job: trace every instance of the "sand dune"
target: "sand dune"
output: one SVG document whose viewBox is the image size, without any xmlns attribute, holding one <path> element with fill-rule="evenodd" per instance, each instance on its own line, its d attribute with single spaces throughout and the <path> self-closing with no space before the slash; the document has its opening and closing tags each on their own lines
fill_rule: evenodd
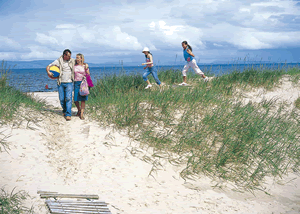
<svg viewBox="0 0 300 214">
<path fill-rule="evenodd" d="M 5 185 L 6 189 L 10 191 L 15 187 L 19 190 L 26 190 L 33 199 L 27 201 L 27 205 L 35 207 L 36 213 L 42 214 L 47 213 L 43 200 L 38 197 L 37 190 L 56 191 L 60 193 L 72 193 L 97 194 L 103 200 L 107 202 L 112 213 L 139 214 L 155 214 L 230 213 L 268 214 L 273 213 L 300 213 L 300 178 L 295 174 L 291 173 L 280 181 L 275 181 L 269 177 L 265 185 L 266 190 L 270 195 L 258 191 L 255 196 L 250 193 L 239 193 L 228 187 L 223 189 L 213 189 L 214 181 L 202 175 L 196 181 L 183 179 L 178 175 L 182 167 L 172 165 L 164 159 L 151 159 L 152 149 L 141 148 L 138 142 L 133 142 L 123 132 L 116 132 L 110 127 L 101 127 L 87 116 L 85 120 L 81 120 L 77 117 L 73 116 L 71 121 L 67 122 L 62 116 L 59 105 L 57 92 L 34 94 L 38 97 L 44 99 L 51 105 L 45 114 L 36 113 L 32 116 L 41 120 L 36 124 L 31 124 L 29 129 L 24 121 L 20 127 L 1 126 L 1 137 L 11 135 L 7 140 L 10 146 L 10 151 L 1 153 L 0 159 L 1 171 L 0 169 L 1 186 Z M 274 92 L 274 96 L 280 96 L 280 91 Z M 298 93 L 296 87 L 294 93 Z"/>
</svg>

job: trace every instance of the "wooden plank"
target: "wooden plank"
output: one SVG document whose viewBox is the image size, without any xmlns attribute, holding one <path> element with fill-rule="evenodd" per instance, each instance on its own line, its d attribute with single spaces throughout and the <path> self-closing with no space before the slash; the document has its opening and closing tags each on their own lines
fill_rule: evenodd
<svg viewBox="0 0 300 214">
<path fill-rule="evenodd" d="M 80 209 L 72 208 L 74 209 L 68 208 L 61 208 L 57 207 L 56 209 L 55 207 L 53 208 L 54 207 L 50 208 L 50 211 L 60 210 L 61 211 L 67 211 L 72 212 L 70 211 L 77 212 L 89 212 L 93 213 L 94 211 L 94 213 L 101 212 L 110 212 L 110 210 L 108 209 L 100 210 L 102 209 Z"/>
<path fill-rule="evenodd" d="M 67 210 L 55 209 L 50 211 L 51 213 L 52 214 L 70 214 L 68 213 L 75 214 L 111 214 L 111 212 L 109 211 L 98 211 L 94 212 L 88 211 L 81 211 Z"/>
<path fill-rule="evenodd" d="M 58 207 L 50 207 L 51 212 L 52 211 L 57 210 L 66 211 L 70 211 L 79 212 L 83 211 L 83 212 L 87 211 L 92 212 L 108 212 L 111 211 L 107 208 L 108 209 L 95 209 L 97 208 L 93 209 L 78 209 L 75 207 L 71 208 L 67 208 L 63 207 L 64 208 Z"/>
<path fill-rule="evenodd" d="M 81 209 L 96 209 L 94 208 L 99 209 L 108 209 L 107 206 L 79 206 L 75 205 L 77 206 L 73 205 L 60 205 L 62 204 L 56 205 L 50 204 L 47 206 L 52 207 L 65 207 L 69 208 L 72 207 L 70 208 L 75 207 Z"/>
<path fill-rule="evenodd" d="M 107 206 L 107 204 L 101 203 L 92 204 L 78 203 L 48 203 L 55 206 L 61 205 L 59 206 L 87 206 L 85 207 L 96 206 L 103 207 Z"/>
<path fill-rule="evenodd" d="M 69 205 L 65 206 L 67 205 L 57 204 L 48 204 L 49 207 L 54 208 L 67 208 L 74 209 L 72 208 L 81 209 L 94 209 L 92 210 L 97 209 L 101 210 L 105 209 L 109 209 L 108 208 L 107 206 L 79 206 Z"/>
<path fill-rule="evenodd" d="M 38 192 L 37 190 L 37 194 L 57 194 L 58 192 L 47 191 L 43 191 L 39 190 Z"/>
<path fill-rule="evenodd" d="M 59 201 L 55 201 L 47 199 L 46 202 L 48 208 L 51 214 L 70 214 L 68 213 L 76 214 L 74 213 L 83 214 L 111 214 L 111 213 L 105 202 L 99 201 L 72 201 L 68 200 L 64 201 L 65 200 Z"/>
<path fill-rule="evenodd" d="M 92 195 L 76 194 L 61 194 L 52 193 L 48 194 L 40 194 L 40 197 L 43 198 L 71 198 L 88 199 L 99 199 L 99 196 L 97 195 Z"/>
<path fill-rule="evenodd" d="M 93 200 L 94 199 L 99 199 L 99 195 L 77 194 L 59 194 L 56 192 L 38 191 L 38 194 L 39 192 L 41 198 L 46 198 L 46 204 L 51 214 L 112 214 L 107 206 L 109 204 L 104 201 Z M 63 200 L 51 199 L 54 198 L 69 198 L 69 200 Z M 85 199 L 87 200 L 82 200 Z"/>
<path fill-rule="evenodd" d="M 58 210 L 57 211 L 49 212 L 52 214 L 111 214 L 111 212 L 98 212 L 96 213 L 92 212 L 92 213 L 88 211 L 89 212 L 72 212 L 74 211 L 70 212 L 66 212 Z"/>
<path fill-rule="evenodd" d="M 73 200 L 62 200 L 64 199 L 60 200 L 46 199 L 46 202 L 53 203 L 57 203 L 72 204 L 84 204 L 88 205 L 91 204 L 102 205 L 106 205 L 109 204 L 104 201 L 92 200 L 94 201 L 82 200 L 77 201 Z"/>
</svg>

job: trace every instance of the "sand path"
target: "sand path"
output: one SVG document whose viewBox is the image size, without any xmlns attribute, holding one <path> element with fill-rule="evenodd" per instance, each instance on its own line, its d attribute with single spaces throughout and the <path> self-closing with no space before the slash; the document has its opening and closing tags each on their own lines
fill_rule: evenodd
<svg viewBox="0 0 300 214">
<path fill-rule="evenodd" d="M 164 159 L 157 159 L 150 161 L 145 157 L 150 157 L 153 151 L 139 148 L 139 142 L 133 142 L 123 133 L 113 131 L 111 127 L 100 127 L 96 122 L 88 119 L 82 120 L 74 116 L 68 123 L 61 115 L 57 92 L 50 93 L 35 93 L 36 96 L 47 100 L 51 105 L 45 115 L 39 115 L 37 112 L 35 116 L 42 120 L 35 125 L 31 123 L 30 129 L 24 124 L 17 128 L 6 126 L 0 128 L 1 136 L 10 135 L 6 140 L 10 145 L 10 151 L 1 153 L 0 160 L 1 168 L 0 172 L 1 186 L 5 185 L 6 189 L 10 191 L 14 188 L 27 191 L 32 198 L 26 203 L 35 207 L 36 213 L 42 214 L 47 213 L 43 200 L 38 197 L 37 190 L 55 191 L 62 193 L 97 194 L 103 200 L 107 202 L 112 213 L 139 214 L 155 214 L 230 213 L 268 214 L 273 213 L 300 213 L 300 180 L 298 176 L 292 173 L 281 181 L 281 185 L 269 179 L 266 184 L 266 189 L 270 195 L 258 191 L 255 197 L 249 193 L 239 193 L 227 188 L 222 190 L 213 189 L 211 180 L 203 176 L 196 181 L 189 180 L 185 181 L 179 176 L 180 168 L 172 165 Z M 156 171 L 152 171 L 155 160 L 160 163 Z"/>
</svg>

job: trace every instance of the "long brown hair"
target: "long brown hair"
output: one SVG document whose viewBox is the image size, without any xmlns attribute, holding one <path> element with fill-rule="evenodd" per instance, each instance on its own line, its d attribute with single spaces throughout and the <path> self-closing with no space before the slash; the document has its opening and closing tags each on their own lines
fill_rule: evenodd
<svg viewBox="0 0 300 214">
<path fill-rule="evenodd" d="M 186 45 L 187 45 L 187 46 L 192 52 L 192 47 L 189 45 L 187 41 L 183 41 L 182 43 Z"/>
</svg>

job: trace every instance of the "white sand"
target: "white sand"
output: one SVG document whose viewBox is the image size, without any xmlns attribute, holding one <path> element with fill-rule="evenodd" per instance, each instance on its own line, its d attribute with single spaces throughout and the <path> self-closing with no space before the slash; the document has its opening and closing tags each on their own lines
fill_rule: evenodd
<svg viewBox="0 0 300 214">
<path fill-rule="evenodd" d="M 6 190 L 11 191 L 15 186 L 17 190 L 26 190 L 33 199 L 27 201 L 27 205 L 35 207 L 36 213 L 40 214 L 47 213 L 43 200 L 38 197 L 37 190 L 54 191 L 61 193 L 96 194 L 102 199 L 107 202 L 112 213 L 138 214 L 142 213 L 151 214 L 229 213 L 269 214 L 290 213 L 300 213 L 300 177 L 292 173 L 278 182 L 268 179 L 265 186 L 269 195 L 257 190 L 256 197 L 249 193 L 239 193 L 227 188 L 221 190 L 212 188 L 213 183 L 209 178 L 202 176 L 196 181 L 189 180 L 185 181 L 179 176 L 180 167 L 176 167 L 161 158 L 148 162 L 144 161 L 145 157 L 150 157 L 153 151 L 139 148 L 138 142 L 131 142 L 129 138 L 121 133 L 115 132 L 109 127 L 101 127 L 95 122 L 86 117 L 86 120 L 81 120 L 77 117 L 73 116 L 71 121 L 67 122 L 61 115 L 57 92 L 51 93 L 34 93 L 41 98 L 46 98 L 47 102 L 59 108 L 52 107 L 54 111 L 48 112 L 45 116 L 37 115 L 41 121 L 37 124 L 40 126 L 29 125 L 36 130 L 27 129 L 25 121 L 19 128 L 1 127 L 1 139 L 5 135 L 11 135 L 7 140 L 10 144 L 10 151 L 1 153 L 0 160 L 1 168 L 0 172 L 1 186 L 5 185 Z M 159 161 L 163 165 L 159 167 L 149 175 L 153 166 L 153 161 Z M 76 114 L 76 108 L 72 112 Z"/>
</svg>

